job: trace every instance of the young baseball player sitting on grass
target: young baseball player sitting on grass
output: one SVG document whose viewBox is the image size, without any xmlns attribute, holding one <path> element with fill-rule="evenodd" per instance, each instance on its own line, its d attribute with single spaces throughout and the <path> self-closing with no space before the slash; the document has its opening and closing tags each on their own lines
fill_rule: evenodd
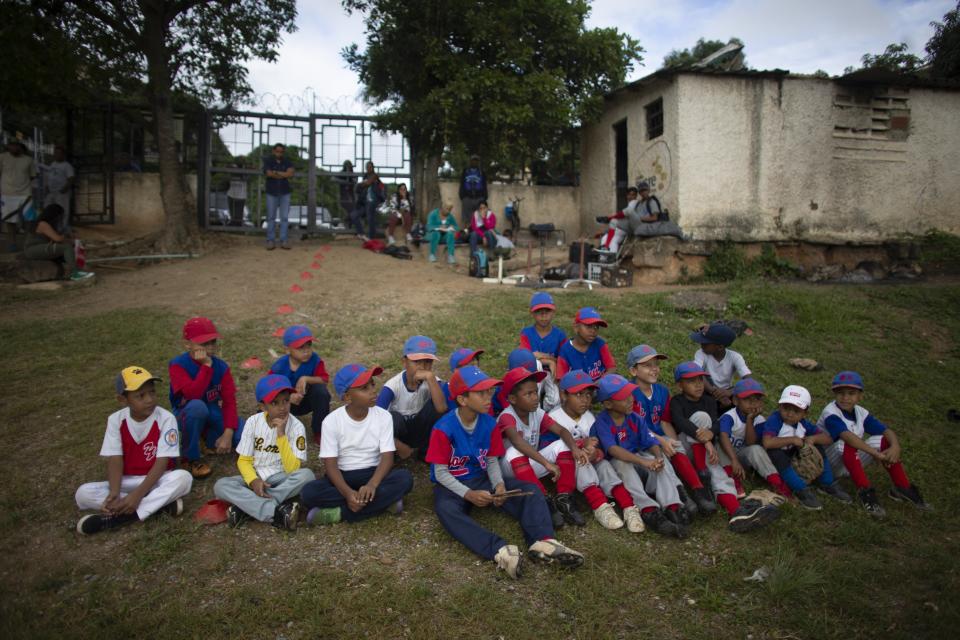
<svg viewBox="0 0 960 640">
<path fill-rule="evenodd" d="M 535 292 L 531 298 L 530 305 L 530 312 L 534 320 L 534 324 L 523 328 L 520 333 L 519 347 L 533 352 L 534 356 L 552 371 L 556 371 L 556 362 L 560 347 L 566 340 L 566 334 L 552 323 L 556 308 L 553 298 L 547 292 Z"/>
<path fill-rule="evenodd" d="M 616 363 L 605 341 L 598 336 L 599 328 L 608 326 L 596 309 L 591 306 L 579 309 L 574 319 L 574 337 L 562 343 L 558 353 L 556 378 L 561 379 L 569 370 L 580 369 L 587 373 L 594 381 L 599 380 L 604 374 L 615 371 Z"/>
<path fill-rule="evenodd" d="M 747 469 L 752 469 L 762 476 L 775 491 L 786 498 L 791 496 L 790 490 L 781 478 L 762 444 L 760 429 L 764 421 L 762 413 L 766 391 L 759 382 L 752 378 L 745 378 L 738 381 L 734 387 L 732 396 L 734 407 L 719 417 L 719 424 L 720 461 L 728 475 L 733 478 L 737 486 L 738 496 L 743 492 L 742 485 Z"/>
<path fill-rule="evenodd" d="M 640 513 L 609 460 L 605 459 L 597 438 L 589 435 L 595 419 L 590 409 L 597 386 L 586 373 L 578 369 L 567 373 L 560 382 L 561 405 L 548 414 L 556 423 L 570 432 L 577 444 L 587 455 L 591 463 L 577 467 L 577 489 L 584 495 L 598 522 L 607 529 L 619 529 L 626 522 L 628 531 L 635 533 L 644 532 L 644 525 Z M 608 502 L 606 496 L 612 497 L 623 512 L 623 521 L 618 517 L 613 507 Z"/>
<path fill-rule="evenodd" d="M 471 508 L 495 506 L 519 521 L 527 544 L 529 555 L 536 560 L 575 568 L 583 563 L 583 555 L 566 547 L 556 540 L 545 498 L 536 486 L 513 479 L 503 479 L 499 459 L 504 453 L 503 439 L 489 411 L 494 388 L 501 382 L 489 377 L 477 367 L 467 366 L 454 371 L 450 380 L 450 389 L 458 406 L 445 415 L 432 430 L 426 461 L 431 464 L 431 479 L 434 483 L 434 505 L 437 516 L 445 530 L 477 555 L 493 561 L 515 579 L 521 575 L 523 557 L 517 546 L 507 543 L 504 539 L 480 526 L 469 514 Z"/>
<path fill-rule="evenodd" d="M 313 336 L 308 326 L 296 325 L 287 328 L 283 335 L 283 342 L 288 351 L 287 355 L 282 356 L 271 365 L 269 373 L 286 376 L 295 390 L 290 399 L 292 414 L 298 417 L 311 412 L 311 429 L 315 443 L 319 444 L 322 422 L 329 412 L 330 395 L 326 385 L 329 379 L 324 362 L 313 349 Z"/>
<path fill-rule="evenodd" d="M 159 380 L 142 367 L 131 366 L 122 370 L 115 380 L 116 397 L 123 408 L 109 416 L 100 455 L 107 458 L 107 481 L 82 484 L 76 492 L 76 503 L 81 510 L 97 510 L 98 513 L 82 516 L 75 529 L 82 534 L 92 534 L 126 524 L 144 520 L 158 511 L 164 511 L 173 516 L 179 516 L 183 510 L 182 497 L 189 493 L 193 481 L 188 471 L 172 469 L 179 454 L 179 433 L 174 415 L 158 406 L 155 385 Z"/>
<path fill-rule="evenodd" d="M 859 500 L 869 514 L 882 517 L 886 513 L 877 500 L 876 493 L 865 473 L 863 467 L 873 461 L 883 465 L 894 484 L 887 495 L 894 500 L 907 501 L 923 511 L 933 510 L 924 500 L 918 488 L 909 481 L 901 461 L 901 448 L 898 437 L 894 431 L 881 422 L 860 405 L 863 395 L 863 380 L 859 373 L 852 371 L 842 371 L 833 378 L 832 387 L 835 399 L 825 407 L 816 425 L 829 433 L 834 443 L 827 448 L 827 458 L 835 474 L 847 472 L 857 488 Z"/>
<path fill-rule="evenodd" d="M 810 510 L 822 510 L 822 505 L 812 490 L 792 466 L 793 459 L 806 444 L 815 447 L 826 461 L 825 447 L 833 443 L 830 434 L 805 420 L 811 403 L 811 395 L 805 387 L 795 385 L 785 387 L 779 400 L 779 408 L 764 421 L 761 428 L 763 445 L 780 475 L 803 507 Z M 817 479 L 819 490 L 842 502 L 848 503 L 853 501 L 835 480 L 829 463 L 823 465 L 823 472 Z"/>
<path fill-rule="evenodd" d="M 549 369 L 555 363 L 540 360 L 529 350 L 522 348 L 517 348 L 509 353 L 507 370 L 523 367 L 531 371 L 548 373 L 538 384 L 538 393 L 541 407 L 548 412 L 560 405 L 560 392 L 554 377 L 555 369 Z M 500 405 L 500 393 L 494 397 L 493 407 L 497 416 L 504 407 Z"/>
<path fill-rule="evenodd" d="M 588 457 L 580 448 L 569 431 L 555 423 L 539 405 L 538 382 L 549 374 L 545 372 L 534 372 L 522 366 L 508 371 L 504 377 L 500 392 L 501 402 L 508 405 L 497 418 L 497 425 L 505 440 L 506 451 L 501 463 L 504 476 L 533 484 L 546 496 L 554 527 L 561 528 L 565 522 L 579 526 L 585 526 L 585 520 L 574 504 L 573 493 L 576 486 L 578 465 L 588 465 Z M 556 485 L 556 495 L 552 499 L 538 479 L 550 474 Z M 541 445 L 541 435 L 553 434 L 552 442 Z"/>
<path fill-rule="evenodd" d="M 397 453 L 401 459 L 406 459 L 416 450 L 421 458 L 425 454 L 429 442 L 431 430 L 436 422 L 448 409 L 441 381 L 433 372 L 433 364 L 438 358 L 436 344 L 430 337 L 416 335 L 405 341 L 402 361 L 403 371 L 388 380 L 384 385 L 377 398 L 376 406 L 390 411 L 394 421 L 394 435 Z"/>
<path fill-rule="evenodd" d="M 701 346 L 695 353 L 693 360 L 704 369 L 709 377 L 705 382 L 706 391 L 716 399 L 720 408 L 726 410 L 732 406 L 732 390 L 735 374 L 742 378 L 750 376 L 751 372 L 741 354 L 728 348 L 736 340 L 736 332 L 726 325 L 714 323 L 690 334 L 690 338 Z"/>
<path fill-rule="evenodd" d="M 644 421 L 632 411 L 634 384 L 617 374 L 608 374 L 599 380 L 596 398 L 605 409 L 596 418 L 591 430 L 591 436 L 596 437 L 640 512 L 645 526 L 662 535 L 683 538 L 687 536 L 689 520 L 686 512 L 681 510 L 677 486 L 679 482 L 671 466 L 666 464 L 661 448 Z"/>
<path fill-rule="evenodd" d="M 296 498 L 307 483 L 316 478 L 312 470 L 300 467 L 307 459 L 305 426 L 290 413 L 290 399 L 295 390 L 284 375 L 270 374 L 258 380 L 255 391 L 256 398 L 261 411 L 247 419 L 237 448 L 239 476 L 219 478 L 214 487 L 214 493 L 220 499 L 232 504 L 227 510 L 228 524 L 236 528 L 250 518 L 270 523 L 278 529 L 295 530 L 299 521 L 300 505 Z"/>
<path fill-rule="evenodd" d="M 330 524 L 342 521 L 357 522 L 377 515 L 389 509 L 399 515 L 403 509 L 403 498 L 413 488 L 413 476 L 407 469 L 393 469 L 395 445 L 393 420 L 388 411 L 376 406 L 377 389 L 374 377 L 383 372 L 380 367 L 368 368 L 359 364 L 349 364 L 339 369 L 334 379 L 335 392 L 346 403 L 334 411 L 324 421 L 319 455 L 324 464 L 325 476 L 307 485 L 302 492 L 303 506 L 309 509 L 306 521 L 310 524 Z"/>
<path fill-rule="evenodd" d="M 240 420 L 237 411 L 235 384 L 228 364 L 216 356 L 219 334 L 211 320 L 204 317 L 193 317 L 185 322 L 182 333 L 187 351 L 169 362 L 171 406 L 179 424 L 183 446 L 181 464 L 197 479 L 207 478 L 212 470 L 202 459 L 200 437 L 204 432 L 206 448 L 220 454 L 229 454 L 239 441 Z"/>
<path fill-rule="evenodd" d="M 633 411 L 646 421 L 653 435 L 657 439 L 664 454 L 670 461 L 677 476 L 688 485 L 693 496 L 689 496 L 682 486 L 679 489 L 680 497 L 690 515 L 701 513 L 705 516 L 712 514 L 716 511 L 716 505 L 710 492 L 706 489 L 688 457 L 670 420 L 670 397 L 668 388 L 658 382 L 661 371 L 659 361 L 667 358 L 648 345 L 642 344 L 631 349 L 627 356 L 627 364 L 637 388 L 633 393 L 634 404 Z"/>
<path fill-rule="evenodd" d="M 681 440 L 687 447 L 702 443 L 706 450 L 705 470 L 701 477 L 704 484 L 711 487 L 718 503 L 728 512 L 728 528 L 735 533 L 743 533 L 768 524 L 779 517 L 779 510 L 773 505 L 765 505 L 753 500 L 739 501 L 734 482 L 720 464 L 719 456 L 713 444 L 718 429 L 717 424 L 716 401 L 711 397 L 704 394 L 705 372 L 695 362 L 689 361 L 677 366 L 673 374 L 681 392 L 671 399 L 671 418 L 682 433 Z"/>
<path fill-rule="evenodd" d="M 480 367 L 480 357 L 485 351 L 481 349 L 473 349 L 462 347 L 454 350 L 449 359 L 449 369 L 451 373 L 461 367 L 469 365 Z M 453 398 L 449 394 L 449 388 L 448 383 L 442 381 L 441 385 L 448 408 L 452 408 L 456 404 Z"/>
</svg>

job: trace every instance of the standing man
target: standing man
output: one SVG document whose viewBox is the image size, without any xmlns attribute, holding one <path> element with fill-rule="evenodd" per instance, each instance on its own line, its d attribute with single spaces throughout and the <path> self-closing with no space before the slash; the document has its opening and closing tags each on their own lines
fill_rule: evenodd
<svg viewBox="0 0 960 640">
<path fill-rule="evenodd" d="M 386 201 L 386 188 L 376 172 L 374 162 L 368 161 L 365 166 L 365 173 L 362 181 L 357 185 L 358 201 L 354 219 L 359 238 L 364 241 L 374 238 L 376 233 L 376 225 L 379 205 Z M 365 214 L 367 225 L 367 231 L 364 235 L 361 214 Z"/>
<path fill-rule="evenodd" d="M 0 155 L 0 216 L 2 216 L 3 226 L 8 238 L 9 251 L 13 252 L 17 251 L 16 236 L 18 222 L 22 219 L 23 211 L 29 206 L 32 193 L 32 180 L 36 174 L 33 160 L 26 152 L 26 148 L 19 140 L 11 140 L 7 145 L 7 151 Z"/>
<path fill-rule="evenodd" d="M 75 184 L 75 171 L 71 164 L 67 161 L 65 148 L 60 144 L 54 147 L 54 161 L 45 167 L 44 180 L 44 207 L 54 204 L 60 205 L 63 209 L 64 213 L 61 219 L 61 228 L 55 231 L 62 232 L 70 225 L 71 215 L 71 194 Z"/>
<path fill-rule="evenodd" d="M 470 224 L 472 214 L 478 207 L 480 202 L 488 200 L 487 182 L 486 177 L 480 166 L 480 156 L 472 155 L 470 159 L 470 165 L 462 173 L 460 181 L 459 194 L 461 202 L 461 228 L 468 229 Z"/>
<path fill-rule="evenodd" d="M 266 178 L 267 232 L 267 250 L 273 250 L 275 246 L 275 224 L 278 211 L 280 218 L 280 235 L 281 249 L 290 250 L 287 238 L 291 188 L 288 179 L 294 176 L 294 169 L 290 160 L 285 157 L 285 146 L 277 142 L 272 149 L 272 156 L 264 161 L 263 172 Z"/>
</svg>

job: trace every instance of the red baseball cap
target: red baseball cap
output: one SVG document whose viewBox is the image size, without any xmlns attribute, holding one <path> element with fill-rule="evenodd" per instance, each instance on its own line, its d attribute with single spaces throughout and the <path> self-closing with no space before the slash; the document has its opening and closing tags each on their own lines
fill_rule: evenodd
<svg viewBox="0 0 960 640">
<path fill-rule="evenodd" d="M 547 377 L 548 373 L 545 371 L 533 371 L 525 367 L 521 366 L 510 370 L 505 374 L 499 394 L 501 404 L 506 405 L 506 401 L 513 388 L 520 383 L 528 379 L 533 379 L 538 383 Z"/>
<path fill-rule="evenodd" d="M 186 321 L 183 327 L 183 338 L 188 341 L 201 344 L 220 338 L 215 326 L 211 320 L 205 317 L 192 317 Z"/>
</svg>

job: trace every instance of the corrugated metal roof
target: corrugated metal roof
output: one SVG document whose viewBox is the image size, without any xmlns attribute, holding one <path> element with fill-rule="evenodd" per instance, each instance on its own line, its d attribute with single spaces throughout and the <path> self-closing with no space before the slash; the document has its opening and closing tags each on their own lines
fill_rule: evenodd
<svg viewBox="0 0 960 640">
<path fill-rule="evenodd" d="M 668 80 L 674 76 L 683 74 L 759 78 L 769 78 L 778 79 L 790 75 L 790 71 L 781 69 L 761 70 L 745 69 L 732 71 L 716 68 L 694 68 L 685 67 L 681 68 L 663 68 L 626 85 L 605 95 L 608 99 L 624 91 L 635 91 L 661 80 Z"/>
</svg>

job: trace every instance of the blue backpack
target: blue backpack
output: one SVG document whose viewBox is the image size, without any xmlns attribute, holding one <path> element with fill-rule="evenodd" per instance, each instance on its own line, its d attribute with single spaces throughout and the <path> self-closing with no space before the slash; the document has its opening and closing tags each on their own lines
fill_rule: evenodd
<svg viewBox="0 0 960 640">
<path fill-rule="evenodd" d="M 478 247 L 476 251 L 471 256 L 469 268 L 469 275 L 472 277 L 476 277 L 483 278 L 489 276 L 489 266 L 486 252 L 482 247 Z"/>
</svg>

